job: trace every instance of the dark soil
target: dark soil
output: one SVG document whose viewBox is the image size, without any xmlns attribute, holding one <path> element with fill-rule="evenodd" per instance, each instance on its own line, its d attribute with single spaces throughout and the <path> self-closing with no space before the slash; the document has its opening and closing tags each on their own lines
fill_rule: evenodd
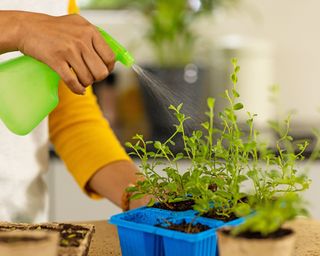
<svg viewBox="0 0 320 256">
<path fill-rule="evenodd" d="M 211 228 L 210 227 L 202 224 L 200 223 L 193 224 L 187 223 L 184 219 L 182 222 L 178 224 L 170 223 L 169 226 L 162 226 L 161 224 L 155 225 L 158 227 L 164 228 L 166 229 L 178 231 L 180 232 L 193 234 L 202 232 L 207 230 Z"/>
<path fill-rule="evenodd" d="M 65 224 L 66 225 L 60 225 L 62 226 L 60 232 L 60 246 L 65 247 L 77 247 L 80 245 L 81 239 L 82 241 L 85 237 L 88 231 L 88 230 L 78 226 L 69 225 Z"/>
<path fill-rule="evenodd" d="M 226 218 L 226 216 L 222 216 L 217 214 L 215 210 L 216 209 L 213 209 L 203 215 L 203 217 L 219 220 L 226 222 L 227 222 L 237 219 L 236 215 L 235 215 L 232 213 L 229 218 Z"/>
<path fill-rule="evenodd" d="M 26 237 L 28 236 L 22 237 L 11 237 L 7 236 L 9 237 L 0 237 L 0 243 L 9 243 L 26 242 L 37 242 L 47 240 L 48 238 L 47 236 L 41 237 Z"/>
<path fill-rule="evenodd" d="M 212 185 L 211 183 L 208 187 L 208 189 L 214 192 L 217 191 L 217 187 L 218 188 L 216 184 L 214 182 Z"/>
<path fill-rule="evenodd" d="M 194 201 L 192 200 L 185 200 L 187 201 L 183 201 L 172 203 L 157 203 L 152 206 L 153 208 L 157 208 L 166 210 L 179 211 L 184 211 L 193 209 Z"/>
<path fill-rule="evenodd" d="M 238 235 L 236 236 L 239 237 L 249 239 L 278 239 L 285 236 L 292 234 L 293 232 L 292 230 L 288 229 L 281 228 L 275 232 L 270 234 L 267 236 L 262 236 L 261 233 L 257 232 L 245 232 Z M 230 234 L 230 230 L 224 230 L 223 233 L 228 235 Z"/>
</svg>

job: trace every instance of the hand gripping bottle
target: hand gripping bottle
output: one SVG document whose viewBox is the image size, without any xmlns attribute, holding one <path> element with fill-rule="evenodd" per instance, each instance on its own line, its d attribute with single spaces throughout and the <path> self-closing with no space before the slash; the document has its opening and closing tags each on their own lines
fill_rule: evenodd
<svg viewBox="0 0 320 256">
<path fill-rule="evenodd" d="M 25 135 L 31 132 L 57 105 L 59 101 L 58 96 L 58 86 L 60 78 L 58 74 L 46 65 L 28 56 L 23 56 L 1 63 L 0 64 L 0 118 L 7 127 L 14 133 L 20 135 Z M 133 58 L 127 50 L 102 29 L 98 28 L 101 34 L 114 53 L 116 61 L 119 61 L 128 67 L 132 66 L 134 62 Z"/>
</svg>

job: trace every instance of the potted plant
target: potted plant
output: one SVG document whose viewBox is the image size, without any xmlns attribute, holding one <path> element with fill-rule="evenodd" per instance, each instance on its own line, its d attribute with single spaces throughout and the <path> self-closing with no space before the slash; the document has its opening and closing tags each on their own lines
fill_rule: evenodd
<svg viewBox="0 0 320 256">
<path fill-rule="evenodd" d="M 295 193 L 287 193 L 271 201 L 257 202 L 254 208 L 255 213 L 246 219 L 244 223 L 236 227 L 230 228 L 225 228 L 218 231 L 219 250 L 220 256 L 231 256 L 235 255 L 240 256 L 254 256 L 258 255 L 265 256 L 292 256 L 294 251 L 295 239 L 295 235 L 294 230 L 283 227 L 285 223 L 307 213 L 303 206 L 301 198 Z M 245 211 L 251 209 L 247 209 L 238 214 L 249 214 Z"/>
<path fill-rule="evenodd" d="M 225 109 L 218 115 L 222 124 L 214 125 L 214 105 L 215 101 L 212 97 L 207 100 L 208 111 L 206 113 L 208 120 L 202 123 L 200 128 L 193 131 L 190 135 L 186 134 L 185 124 L 190 118 L 181 112 L 182 104 L 176 107 L 170 106 L 178 121 L 172 134 L 165 142 L 155 141 L 145 141 L 142 135 L 136 135 L 134 143 L 128 142 L 127 146 L 132 149 L 132 155 L 139 157 L 141 161 L 140 174 L 142 178 L 136 185 L 128 188 L 132 199 L 137 199 L 147 195 L 153 196 L 146 207 L 111 217 L 111 223 L 117 224 L 123 255 L 135 255 L 139 250 L 139 255 L 173 255 L 175 248 L 180 248 L 180 253 L 188 255 L 213 255 L 216 251 L 216 229 L 222 226 L 239 224 L 244 220 L 236 218 L 240 209 L 254 209 L 255 204 L 271 201 L 280 194 L 305 190 L 309 184 L 308 176 L 296 172 L 296 163 L 303 159 L 303 153 L 308 144 L 305 140 L 292 146 L 292 139 L 288 134 L 288 129 L 278 129 L 282 136 L 278 142 L 276 150 L 270 150 L 267 144 L 259 140 L 258 133 L 254 127 L 254 115 L 249 113 L 247 123 L 250 132 L 246 134 L 237 122 L 237 113 L 245 107 L 239 100 L 240 96 L 236 87 L 240 68 L 233 59 L 233 70 L 231 77 L 233 88 L 226 90 L 224 96 L 228 103 Z M 175 153 L 172 148 L 176 145 L 174 140 L 179 135 L 183 143 L 183 149 Z M 180 166 L 181 159 L 189 162 L 187 170 L 181 171 Z M 202 226 L 199 234 L 190 234 L 191 231 L 197 229 L 198 225 Z M 255 190 L 246 189 L 243 185 L 250 182 Z M 293 150 L 284 150 L 284 144 Z M 153 146 L 153 150 L 149 150 L 149 145 Z M 286 121 L 288 128 L 290 121 Z M 254 203 L 251 198 L 255 198 Z"/>
</svg>

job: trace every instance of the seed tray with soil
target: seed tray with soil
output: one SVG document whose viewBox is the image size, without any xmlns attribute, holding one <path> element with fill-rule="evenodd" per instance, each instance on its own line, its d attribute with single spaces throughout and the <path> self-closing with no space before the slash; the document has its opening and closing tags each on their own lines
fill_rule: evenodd
<svg viewBox="0 0 320 256">
<path fill-rule="evenodd" d="M 91 241 L 94 231 L 94 225 L 80 224 L 54 223 L 33 224 L 17 223 L 0 222 L 0 231 L 9 231 L 26 230 L 30 231 L 34 230 L 41 231 L 51 231 L 58 232 L 60 236 L 59 241 L 58 256 L 86 256 L 88 253 Z"/>
<path fill-rule="evenodd" d="M 109 222 L 117 226 L 123 256 L 148 255 L 158 256 L 169 255 L 200 256 L 211 255 L 215 255 L 217 243 L 216 229 L 229 223 L 224 223 L 223 221 L 199 217 L 195 217 L 195 211 L 178 212 L 146 207 L 142 207 L 137 209 L 132 210 L 112 216 Z M 240 219 L 230 222 L 231 225 L 237 225 Z"/>
<path fill-rule="evenodd" d="M 176 202 L 168 203 L 157 203 L 152 206 L 154 208 L 162 209 L 165 210 L 180 211 L 184 211 L 191 210 L 193 209 L 194 201 L 192 200 L 189 200 L 185 201 Z"/>
<path fill-rule="evenodd" d="M 187 223 L 185 219 L 180 223 L 173 223 L 168 221 L 165 226 L 160 224 L 158 224 L 155 226 L 171 230 L 173 230 L 181 232 L 190 234 L 194 234 L 202 232 L 210 229 L 210 227 L 206 225 L 199 223 L 191 224 L 193 223 Z"/>
</svg>

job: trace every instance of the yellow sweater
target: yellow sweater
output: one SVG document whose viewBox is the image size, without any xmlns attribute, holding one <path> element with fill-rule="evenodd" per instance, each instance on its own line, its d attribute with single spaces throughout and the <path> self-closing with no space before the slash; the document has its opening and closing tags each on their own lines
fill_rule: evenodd
<svg viewBox="0 0 320 256">
<path fill-rule="evenodd" d="M 91 87 L 87 87 L 87 92 L 85 96 L 74 95 L 62 81 L 59 86 L 59 96 L 60 102 L 58 106 L 49 116 L 49 128 L 50 138 L 55 147 L 56 151 L 65 163 L 69 170 L 80 186 L 87 194 L 93 198 L 99 198 L 98 195 L 92 193 L 86 190 L 86 185 L 90 178 L 102 167 L 115 161 L 126 160 L 130 159 L 118 141 L 110 127 L 100 111 Z"/>
</svg>

